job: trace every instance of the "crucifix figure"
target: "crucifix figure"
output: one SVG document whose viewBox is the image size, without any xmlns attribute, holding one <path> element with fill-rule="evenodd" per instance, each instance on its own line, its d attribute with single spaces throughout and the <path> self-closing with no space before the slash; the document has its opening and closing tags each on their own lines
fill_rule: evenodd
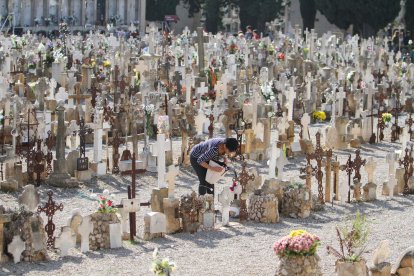
<svg viewBox="0 0 414 276">
<path fill-rule="evenodd" d="M 240 212 L 239 216 L 240 222 L 246 221 L 248 217 L 247 206 L 246 202 L 247 198 L 247 195 L 246 188 L 249 181 L 253 181 L 255 178 L 254 174 L 249 175 L 246 169 L 247 164 L 244 160 L 242 164 L 242 169 L 239 175 L 234 178 L 233 181 L 238 181 L 240 184 L 242 188 L 242 193 L 240 199 Z"/>
<path fill-rule="evenodd" d="M 403 194 L 406 195 L 409 193 L 408 181 L 410 176 L 410 166 L 412 166 L 413 160 L 413 158 L 409 152 L 410 151 L 407 147 L 405 150 L 405 155 L 403 159 L 399 161 L 400 166 L 403 166 L 405 171 L 404 174 L 404 187 Z"/>
<path fill-rule="evenodd" d="M 79 130 L 74 133 L 79 135 L 80 140 L 79 149 L 80 153 L 80 157 L 77 160 L 77 171 L 83 171 L 88 170 L 88 166 L 89 162 L 88 161 L 88 157 L 86 157 L 86 134 L 90 134 L 94 131 L 90 128 L 85 126 L 84 118 L 82 116 L 79 121 Z"/>
<path fill-rule="evenodd" d="M 412 136 L 412 132 L 413 134 L 412 128 L 411 128 L 414 122 L 414 120 L 412 118 L 412 112 L 410 112 L 409 117 L 410 118 L 406 119 L 405 123 L 408 127 L 408 131 L 410 139 L 411 142 Z"/>
<path fill-rule="evenodd" d="M 316 176 L 318 183 L 318 198 L 321 204 L 325 203 L 324 199 L 323 190 L 322 177 L 323 179 L 322 165 L 323 157 L 331 158 L 332 154 L 332 150 L 330 149 L 326 151 L 323 150 L 320 143 L 320 137 L 321 133 L 317 132 L 316 137 L 316 147 L 314 153 L 308 154 L 306 154 L 306 158 L 309 164 L 310 160 L 314 159 L 317 163 L 317 167 Z"/>
<path fill-rule="evenodd" d="M 119 151 L 119 147 L 121 144 L 125 144 L 125 140 L 124 138 L 120 138 L 118 134 L 118 130 L 114 128 L 113 133 L 113 137 L 111 141 L 110 140 L 109 145 L 112 145 L 113 149 L 112 157 L 113 159 L 113 165 L 112 172 L 113 174 L 117 174 L 120 172 L 118 164 L 119 158 L 120 156 Z"/>
<path fill-rule="evenodd" d="M 58 211 L 63 211 L 63 205 L 61 202 L 58 206 L 52 198 L 53 194 L 53 193 L 50 189 L 47 194 L 48 196 L 48 202 L 46 203 L 44 207 L 39 206 L 37 211 L 39 214 L 43 212 L 45 213 L 48 219 L 48 221 L 45 227 L 45 230 L 48 236 L 47 243 L 47 248 L 49 249 L 53 249 L 55 244 L 55 238 L 53 234 L 56 228 L 54 223 L 53 222 L 53 217 L 57 210 Z"/>
</svg>

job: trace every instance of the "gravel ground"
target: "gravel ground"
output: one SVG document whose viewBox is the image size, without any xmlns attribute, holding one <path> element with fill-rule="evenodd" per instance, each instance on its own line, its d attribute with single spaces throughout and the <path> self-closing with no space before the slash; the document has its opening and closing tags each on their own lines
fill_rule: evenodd
<svg viewBox="0 0 414 276">
<path fill-rule="evenodd" d="M 358 210 L 367 215 L 371 226 L 371 236 L 364 256 L 370 264 L 373 251 L 381 240 L 388 238 L 391 242 L 391 263 L 395 263 L 399 253 L 408 247 L 414 245 L 414 196 L 387 198 L 380 196 L 382 182 L 386 180 L 388 169 L 385 159 L 386 153 L 391 150 L 399 149 L 400 145 L 385 142 L 377 145 L 364 144 L 361 149 L 363 159 L 372 156 L 377 163 L 374 181 L 378 184 L 378 200 L 370 203 L 363 202 L 342 205 L 336 204 L 327 204 L 324 211 L 312 213 L 308 219 L 294 219 L 281 217 L 280 222 L 275 224 L 261 224 L 250 222 L 241 225 L 235 221 L 228 227 L 217 226 L 217 230 L 201 232 L 194 234 L 180 233 L 153 240 L 148 242 L 140 240 L 135 244 L 125 241 L 123 248 L 82 254 L 78 249 L 72 249 L 69 256 L 61 258 L 54 252 L 50 252 L 51 261 L 40 263 L 22 263 L 15 265 L 10 263 L 0 267 L 0 275 L 100 275 L 104 274 L 119 275 L 151 275 L 149 269 L 154 248 L 160 248 L 160 257 L 168 257 L 176 262 L 178 268 L 173 275 L 274 275 L 277 264 L 277 259 L 272 250 L 273 243 L 282 236 L 286 235 L 293 229 L 305 229 L 321 237 L 322 245 L 318 251 L 323 269 L 325 275 L 334 275 L 335 258 L 326 254 L 325 245 L 337 245 L 335 226 L 342 221 L 346 220 Z M 78 208 L 84 216 L 96 211 L 96 203 L 90 197 L 91 193 L 101 193 L 105 188 L 115 195 L 117 203 L 126 196 L 126 188 L 130 181 L 129 177 L 109 175 L 95 179 L 78 189 L 61 189 L 41 186 L 40 190 L 42 203 L 46 201 L 48 188 L 53 190 L 56 202 L 64 204 L 64 212 L 58 212 L 55 218 L 57 229 L 64 225 L 74 209 Z M 176 192 L 177 196 L 188 193 L 197 186 L 197 179 L 190 168 L 181 168 L 177 179 Z M 146 173 L 137 177 L 137 192 L 142 202 L 149 201 L 151 189 L 156 187 L 156 173 Z M 286 167 L 288 177 L 299 181 L 299 169 L 305 165 L 303 157 L 293 159 Z M 17 208 L 16 200 L 18 193 L 0 193 L 0 204 L 10 208 Z M 143 216 L 150 209 L 143 206 L 138 215 L 138 232 L 141 237 L 143 230 Z M 344 164 L 349 154 L 355 152 L 351 150 L 335 151 L 339 161 Z M 267 173 L 265 162 L 261 163 L 248 161 L 249 168 L 257 167 L 260 173 Z M 174 142 L 174 157 L 178 156 L 181 144 L 177 138 Z M 312 138 L 320 125 L 315 125 L 310 128 Z M 341 183 L 347 183 L 346 175 L 343 171 L 340 177 Z M 363 184 L 367 182 L 365 170 L 361 170 Z M 223 182 L 230 183 L 230 176 Z M 386 133 L 386 141 L 389 141 L 389 133 Z M 234 168 L 240 168 L 239 164 L 234 164 Z M 316 193 L 316 184 L 313 189 Z"/>
</svg>

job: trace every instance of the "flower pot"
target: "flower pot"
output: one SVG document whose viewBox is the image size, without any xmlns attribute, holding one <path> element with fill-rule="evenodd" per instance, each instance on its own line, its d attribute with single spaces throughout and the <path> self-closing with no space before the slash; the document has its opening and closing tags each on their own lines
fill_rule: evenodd
<svg viewBox="0 0 414 276">
<path fill-rule="evenodd" d="M 336 267 L 336 271 L 338 276 L 361 276 L 368 275 L 368 271 L 365 260 L 361 260 L 357 262 L 351 262 L 337 261 L 335 265 Z"/>
<path fill-rule="evenodd" d="M 288 276 L 292 275 L 301 276 L 317 276 L 322 275 L 321 268 L 319 264 L 320 259 L 318 255 L 317 254 L 310 256 L 279 256 L 280 262 L 276 272 L 276 276 Z"/>
</svg>

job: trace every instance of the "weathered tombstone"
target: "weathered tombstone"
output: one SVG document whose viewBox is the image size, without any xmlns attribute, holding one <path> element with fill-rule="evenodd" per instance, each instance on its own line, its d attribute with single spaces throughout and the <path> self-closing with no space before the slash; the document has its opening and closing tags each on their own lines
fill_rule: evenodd
<svg viewBox="0 0 414 276">
<path fill-rule="evenodd" d="M 11 255 L 12 253 L 13 259 L 15 264 L 20 262 L 22 253 L 25 250 L 26 246 L 24 242 L 22 240 L 20 236 L 21 235 L 17 235 L 15 236 L 14 236 L 12 241 L 8 246 L 8 251 Z"/>
<path fill-rule="evenodd" d="M 93 224 L 91 221 L 91 217 L 89 216 L 85 216 L 84 218 L 83 216 L 81 223 L 79 224 L 78 231 L 81 237 L 81 252 L 84 253 L 88 251 L 89 251 L 89 235 L 93 230 Z"/>
<path fill-rule="evenodd" d="M 63 257 L 68 255 L 68 253 L 69 249 L 74 248 L 76 245 L 76 235 L 74 231 L 68 226 L 64 226 L 60 235 L 57 237 L 56 242 L 56 247 L 61 250 L 60 251 L 60 256 Z"/>
<path fill-rule="evenodd" d="M 35 211 L 40 202 L 40 199 L 39 194 L 37 190 L 34 185 L 30 184 L 24 187 L 24 191 L 23 192 L 19 197 L 19 205 L 30 211 Z"/>
</svg>

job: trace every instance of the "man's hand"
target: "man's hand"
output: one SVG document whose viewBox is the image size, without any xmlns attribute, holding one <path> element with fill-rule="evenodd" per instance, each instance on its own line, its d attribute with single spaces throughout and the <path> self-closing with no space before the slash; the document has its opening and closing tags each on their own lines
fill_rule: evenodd
<svg viewBox="0 0 414 276">
<path fill-rule="evenodd" d="M 210 169 L 216 172 L 219 172 L 220 173 L 224 172 L 224 168 L 220 166 L 218 167 L 211 167 Z"/>
</svg>

